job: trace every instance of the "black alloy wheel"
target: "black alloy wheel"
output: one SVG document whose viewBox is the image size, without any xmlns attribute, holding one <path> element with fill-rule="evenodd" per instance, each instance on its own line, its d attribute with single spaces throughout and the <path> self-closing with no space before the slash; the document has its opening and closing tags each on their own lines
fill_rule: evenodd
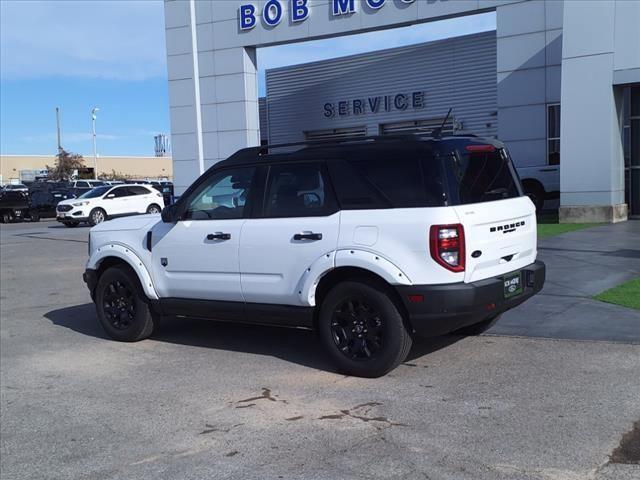
<svg viewBox="0 0 640 480">
<path fill-rule="evenodd" d="M 159 321 L 159 316 L 152 311 L 136 274 L 131 268 L 125 265 L 116 265 L 105 270 L 100 276 L 93 295 L 98 318 L 107 334 L 115 340 L 130 342 L 138 341 L 149 337 L 153 332 Z"/>
<path fill-rule="evenodd" d="M 108 284 L 103 298 L 102 307 L 107 320 L 116 330 L 125 330 L 130 327 L 135 319 L 135 306 L 134 297 L 135 293 L 132 286 L 125 283 L 119 280 L 115 280 Z"/>
<path fill-rule="evenodd" d="M 401 306 L 396 302 L 392 288 L 381 280 L 370 278 L 355 279 L 339 282 L 323 298 L 319 307 L 317 327 L 319 337 L 327 353 L 338 369 L 345 374 L 371 378 L 379 377 L 391 371 L 406 359 L 412 344 L 411 335 L 405 324 Z"/>
<path fill-rule="evenodd" d="M 331 329 L 336 346 L 346 357 L 352 360 L 366 360 L 375 357 L 381 350 L 383 346 L 383 320 L 373 307 L 363 298 L 348 298 L 334 310 L 331 322 Z"/>
</svg>

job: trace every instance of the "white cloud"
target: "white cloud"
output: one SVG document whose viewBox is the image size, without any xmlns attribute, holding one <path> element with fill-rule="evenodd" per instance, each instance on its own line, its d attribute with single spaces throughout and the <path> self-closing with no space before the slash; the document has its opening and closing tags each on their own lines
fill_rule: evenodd
<svg viewBox="0 0 640 480">
<path fill-rule="evenodd" d="M 20 79 L 53 76 L 72 76 L 136 80 L 166 75 L 163 5 L 161 0 L 145 1 L 27 1 L 1 0 L 0 5 L 0 35 L 1 41 L 0 64 L 2 78 Z"/>
</svg>

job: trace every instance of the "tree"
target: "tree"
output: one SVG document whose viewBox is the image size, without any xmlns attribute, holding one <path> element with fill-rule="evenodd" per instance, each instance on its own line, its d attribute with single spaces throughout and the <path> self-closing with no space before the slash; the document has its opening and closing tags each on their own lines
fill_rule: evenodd
<svg viewBox="0 0 640 480">
<path fill-rule="evenodd" d="M 50 179 L 61 181 L 67 181 L 73 178 L 75 171 L 79 172 L 85 168 L 83 156 L 80 154 L 68 152 L 62 148 L 56 157 L 56 161 L 54 167 L 47 166 Z"/>
</svg>

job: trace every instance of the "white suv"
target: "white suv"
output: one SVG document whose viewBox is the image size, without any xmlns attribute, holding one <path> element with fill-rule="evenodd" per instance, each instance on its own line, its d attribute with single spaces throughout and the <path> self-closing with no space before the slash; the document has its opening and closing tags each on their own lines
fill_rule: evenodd
<svg viewBox="0 0 640 480">
<path fill-rule="evenodd" d="M 144 185 L 131 185 L 111 186 L 107 185 L 94 188 L 84 193 L 80 197 L 61 201 L 56 208 L 56 219 L 68 227 L 76 227 L 81 222 L 86 222 L 93 226 L 111 218 L 146 213 L 152 213 L 157 214 L 161 212 L 161 207 L 164 203 L 161 194 L 151 187 Z"/>
<path fill-rule="evenodd" d="M 535 207 L 524 193 L 507 152 L 501 143 L 469 136 L 438 139 L 399 135 L 328 144 L 308 144 L 295 151 L 272 146 L 243 149 L 206 172 L 183 194 L 178 202 L 164 209 L 161 216 L 138 216 L 97 225 L 90 231 L 89 258 L 84 277 L 96 305 L 99 320 L 111 338 L 133 342 L 150 336 L 160 316 L 188 316 L 230 321 L 315 329 L 337 367 L 345 373 L 373 377 L 385 374 L 406 359 L 414 335 L 440 335 L 457 329 L 469 333 L 485 330 L 499 315 L 541 291 L 545 278 L 545 265 L 537 260 Z"/>
</svg>

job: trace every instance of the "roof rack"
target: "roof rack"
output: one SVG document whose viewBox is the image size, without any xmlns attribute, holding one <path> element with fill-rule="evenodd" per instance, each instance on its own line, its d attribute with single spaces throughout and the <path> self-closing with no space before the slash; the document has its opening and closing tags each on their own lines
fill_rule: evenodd
<svg viewBox="0 0 640 480">
<path fill-rule="evenodd" d="M 386 135 L 362 136 L 364 137 L 320 140 L 313 140 L 275 144 L 248 147 L 242 150 L 262 154 L 268 154 L 271 150 L 294 147 L 309 147 L 333 145 L 358 144 L 376 142 L 384 142 L 402 140 L 420 140 L 429 139 L 438 140 L 449 137 L 477 137 L 477 135 L 465 133 L 457 134 L 453 133 L 442 137 L 433 136 L 430 132 L 413 133 Z"/>
<path fill-rule="evenodd" d="M 247 147 L 239 150 L 225 160 L 225 164 L 230 164 L 241 163 L 246 160 L 254 160 L 256 155 L 261 156 L 277 153 L 273 150 L 301 147 L 300 149 L 294 150 L 290 150 L 280 153 L 292 153 L 301 149 L 325 146 L 352 145 L 381 142 L 433 140 L 438 141 L 450 138 L 457 138 L 470 137 L 482 139 L 476 135 L 468 133 L 451 134 L 440 137 L 435 137 L 429 132 L 421 132 L 417 133 L 412 133 L 385 135 L 366 136 L 354 138 L 331 139 L 323 140 L 313 140 Z M 492 139 L 486 139 L 488 142 Z"/>
</svg>

